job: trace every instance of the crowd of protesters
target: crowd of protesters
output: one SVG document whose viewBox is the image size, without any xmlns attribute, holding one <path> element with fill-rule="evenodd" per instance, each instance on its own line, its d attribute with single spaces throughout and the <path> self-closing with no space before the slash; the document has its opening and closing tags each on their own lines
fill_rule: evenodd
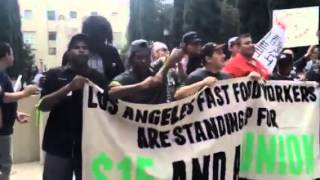
<svg viewBox="0 0 320 180">
<path fill-rule="evenodd" d="M 71 180 L 74 174 L 77 180 L 81 180 L 82 99 L 83 93 L 82 89 L 86 83 L 92 82 L 104 89 L 106 98 L 113 102 L 119 99 L 133 103 L 152 104 L 157 104 L 175 101 L 193 95 L 206 86 L 213 86 L 217 81 L 240 77 L 249 77 L 255 80 L 301 80 L 320 81 L 320 71 L 319 48 L 312 45 L 304 56 L 296 61 L 293 51 L 286 48 L 278 57 L 278 63 L 272 74 L 258 61 L 253 58 L 255 51 L 255 45 L 249 33 L 230 38 L 227 44 L 210 42 L 206 42 L 194 31 L 185 33 L 181 39 L 180 46 L 170 52 L 166 44 L 159 42 L 152 42 L 142 39 L 131 42 L 126 63 L 120 59 L 118 52 L 112 45 L 113 40 L 111 24 L 104 18 L 99 16 L 90 16 L 83 24 L 82 33 L 73 36 L 65 53 L 60 67 L 51 69 L 38 78 L 42 78 L 41 89 L 41 99 L 38 105 L 39 110 L 50 112 L 43 139 L 43 149 L 46 153 L 43 176 L 43 180 Z M 0 180 L 5 180 L 9 179 L 11 164 L 10 146 L 14 120 L 27 119 L 22 115 L 16 115 L 17 106 L 15 102 L 20 99 L 37 93 L 39 89 L 34 86 L 28 86 L 21 92 L 13 92 L 12 86 L 4 70 L 12 64 L 12 51 L 9 45 L 5 43 L 0 43 L 0 62 L 1 110 L 2 128 L 0 125 Z M 226 57 L 225 51 L 230 50 L 231 57 Z"/>
</svg>

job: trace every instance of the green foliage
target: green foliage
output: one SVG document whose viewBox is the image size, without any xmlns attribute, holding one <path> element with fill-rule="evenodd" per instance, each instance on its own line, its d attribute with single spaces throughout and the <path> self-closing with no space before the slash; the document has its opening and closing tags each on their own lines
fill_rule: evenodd
<svg viewBox="0 0 320 180">
<path fill-rule="evenodd" d="M 272 10 L 277 9 L 283 9 L 312 6 L 318 6 L 320 1 L 316 0 L 234 0 L 174 0 L 173 8 L 169 5 L 164 7 L 162 0 L 131 0 L 131 17 L 129 25 L 129 41 L 140 38 L 145 38 L 149 40 L 158 40 L 166 42 L 163 36 L 163 28 L 170 28 L 170 41 L 169 45 L 174 46 L 178 46 L 182 36 L 187 31 L 193 30 L 198 32 L 205 41 L 226 42 L 231 37 L 236 36 L 242 33 L 251 33 L 254 41 L 260 40 L 270 29 L 272 25 Z"/>
<path fill-rule="evenodd" d="M 268 1 L 266 0 L 239 0 L 238 9 L 239 9 L 240 17 L 240 33 L 251 33 L 253 40 L 256 41 L 260 40 L 270 29 L 271 28 L 270 23 L 270 18 L 268 8 Z"/>
<path fill-rule="evenodd" d="M 221 30 L 221 38 L 219 42 L 226 41 L 230 38 L 238 35 L 240 30 L 240 24 L 239 13 L 238 9 L 231 4 L 231 5 L 226 2 L 223 2 L 222 7 L 222 13 L 221 17 L 222 21 Z"/>
<path fill-rule="evenodd" d="M 183 34 L 183 26 L 184 22 L 183 20 L 185 0 L 175 0 L 174 2 L 173 13 L 171 29 L 171 44 L 174 46 L 178 46 L 180 42 L 181 38 Z"/>
<path fill-rule="evenodd" d="M 128 29 L 128 38 L 129 42 L 137 39 L 141 39 L 141 38 L 153 41 L 164 41 L 164 36 L 163 31 L 170 28 L 171 19 L 172 15 L 172 6 L 168 4 L 164 4 L 162 0 L 130 0 L 130 19 Z"/>
<path fill-rule="evenodd" d="M 189 30 L 197 31 L 204 40 L 209 41 L 220 41 L 221 39 L 221 35 L 220 37 L 221 31 L 222 20 L 221 17 L 221 2 L 218 0 L 186 0 L 185 4 L 184 15 L 184 24 L 183 28 L 184 32 L 191 31 Z"/>
<path fill-rule="evenodd" d="M 14 53 L 15 61 L 14 65 L 13 67 L 9 69 L 9 75 L 12 77 L 16 77 L 23 72 L 23 70 L 31 66 L 30 62 L 31 64 L 33 58 L 25 56 L 27 55 L 25 54 L 31 53 L 30 48 L 25 47 L 24 49 L 23 44 L 21 29 L 21 25 L 20 14 L 18 3 L 17 0 L 1 0 L 0 9 L 0 20 L 1 24 L 0 29 L 0 41 L 4 41 L 9 43 L 12 47 Z"/>
</svg>

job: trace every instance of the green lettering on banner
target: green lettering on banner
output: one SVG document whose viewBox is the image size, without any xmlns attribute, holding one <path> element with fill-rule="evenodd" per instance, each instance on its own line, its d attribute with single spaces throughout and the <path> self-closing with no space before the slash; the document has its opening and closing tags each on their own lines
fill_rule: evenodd
<svg viewBox="0 0 320 180">
<path fill-rule="evenodd" d="M 130 180 L 131 178 L 131 170 L 132 168 L 131 163 L 131 159 L 129 157 L 125 157 L 120 163 L 119 161 L 118 167 L 117 165 L 118 170 L 122 172 L 122 180 Z"/>
<path fill-rule="evenodd" d="M 306 163 L 306 168 L 307 174 L 313 174 L 314 168 L 314 158 L 315 160 L 314 153 L 314 136 L 312 135 L 303 135 L 302 138 L 304 154 L 305 159 Z"/>
<path fill-rule="evenodd" d="M 101 171 L 101 167 L 102 167 L 107 171 L 112 169 L 112 160 L 108 158 L 108 157 L 105 153 L 101 153 L 97 158 L 92 161 L 92 165 L 91 170 L 92 168 L 92 173 L 96 180 L 108 180 L 107 176 L 104 175 Z"/>
<path fill-rule="evenodd" d="M 106 171 L 112 171 L 113 169 L 113 163 L 106 153 L 101 153 L 92 161 L 91 166 L 92 174 L 95 178 L 95 180 L 109 180 L 106 174 L 105 175 Z M 154 161 L 152 159 L 143 157 L 137 157 L 136 162 L 136 176 L 135 180 L 153 180 L 154 178 L 146 173 L 144 169 L 149 168 L 154 165 Z M 132 178 L 132 161 L 130 157 L 124 157 L 121 161 L 117 163 L 117 170 L 121 172 L 122 176 L 122 180 L 131 180 Z"/>
<path fill-rule="evenodd" d="M 241 153 L 240 172 L 244 173 L 267 174 L 289 175 L 298 176 L 305 172 L 307 175 L 312 175 L 314 171 L 314 165 L 315 161 L 314 148 L 315 143 L 314 140 L 314 135 L 306 135 L 308 134 L 298 135 L 291 134 L 285 135 L 267 135 L 259 134 L 255 135 L 253 132 L 248 133 L 244 134 L 244 140 L 241 146 Z M 251 166 L 255 163 L 255 169 Z"/>
<path fill-rule="evenodd" d="M 241 153 L 240 168 L 240 172 L 248 172 L 250 171 L 253 159 L 254 141 L 254 134 L 252 133 L 246 133 L 244 138 L 244 142 L 242 144 L 241 149 L 242 147 Z"/>
<path fill-rule="evenodd" d="M 256 159 L 257 157 L 256 166 L 256 171 L 258 174 L 262 174 L 264 169 L 264 165 L 266 165 L 267 173 L 270 174 L 274 172 L 276 159 L 276 136 L 274 135 L 270 136 L 270 140 L 269 144 L 267 144 L 266 139 L 266 137 L 262 135 L 258 135 L 257 152 Z"/>
<path fill-rule="evenodd" d="M 152 167 L 154 163 L 152 159 L 142 158 L 144 157 L 138 157 L 137 160 L 137 165 L 136 180 L 151 180 L 155 179 L 151 176 L 149 176 L 146 172 L 145 174 L 145 169 L 149 167 Z"/>
<path fill-rule="evenodd" d="M 280 175 L 286 175 L 287 171 L 286 170 L 286 160 L 285 156 L 286 158 L 284 138 L 283 136 L 279 136 L 279 161 L 278 159 L 279 163 L 279 171 L 278 171 Z"/>
<path fill-rule="evenodd" d="M 300 175 L 302 172 L 303 165 L 303 161 L 301 156 L 301 152 L 299 143 L 299 139 L 294 135 L 288 135 L 286 139 L 287 143 L 288 155 L 289 166 L 290 172 L 294 175 Z"/>
</svg>

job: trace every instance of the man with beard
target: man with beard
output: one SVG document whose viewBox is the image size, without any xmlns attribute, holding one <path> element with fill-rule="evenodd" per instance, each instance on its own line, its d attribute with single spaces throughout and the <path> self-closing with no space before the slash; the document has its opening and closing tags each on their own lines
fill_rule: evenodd
<svg viewBox="0 0 320 180">
<path fill-rule="evenodd" d="M 89 68 L 88 63 L 89 56 L 88 43 L 88 39 L 86 35 L 78 34 L 71 39 L 66 57 L 68 63 L 64 66 L 52 69 L 47 72 L 45 81 L 43 85 L 42 98 L 39 104 L 39 109 L 42 111 L 51 111 L 48 120 L 45 130 L 43 142 L 43 149 L 46 153 L 43 176 L 43 180 L 73 180 L 73 174 L 75 174 L 77 180 L 81 180 L 82 166 L 81 150 L 82 128 L 82 98 L 83 94 L 82 90 L 84 86 L 89 80 L 103 88 L 107 86 L 108 82 L 101 73 L 93 69 Z"/>
<path fill-rule="evenodd" d="M 254 72 L 258 74 L 265 79 L 269 79 L 269 74 L 266 68 L 258 61 L 253 58 L 253 56 L 255 51 L 255 47 L 252 41 L 251 35 L 249 34 L 244 34 L 239 36 L 236 43 L 239 47 L 239 51 L 236 55 L 236 56 L 230 59 L 226 64 L 223 70 L 225 73 L 229 74 L 235 78 L 238 77 L 242 77 L 247 76 L 251 73 Z"/>
<path fill-rule="evenodd" d="M 223 68 L 225 59 L 225 55 L 223 51 L 224 44 L 218 44 L 210 42 L 210 43 L 205 44 L 202 49 L 202 54 L 203 58 L 202 61 L 204 65 L 204 67 L 203 68 L 199 68 L 193 72 L 189 75 L 184 83 L 184 86 L 178 89 L 175 95 L 176 100 L 177 99 L 181 99 L 189 96 L 194 94 L 199 91 L 203 88 L 207 86 L 209 87 L 215 84 L 218 80 L 222 80 L 229 79 L 229 75 L 222 73 L 221 70 Z"/>
</svg>

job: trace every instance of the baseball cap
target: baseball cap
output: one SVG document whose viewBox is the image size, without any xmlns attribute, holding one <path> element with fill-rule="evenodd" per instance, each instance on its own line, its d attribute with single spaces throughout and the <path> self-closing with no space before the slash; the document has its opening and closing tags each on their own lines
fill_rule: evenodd
<svg viewBox="0 0 320 180">
<path fill-rule="evenodd" d="M 203 56 L 211 56 L 214 51 L 221 49 L 226 45 L 224 44 L 219 44 L 212 42 L 208 42 L 210 43 L 206 43 L 202 48 L 201 51 Z"/>
<path fill-rule="evenodd" d="M 234 44 L 235 46 L 235 43 L 238 38 L 239 37 L 233 37 L 229 39 L 228 42 L 228 46 L 229 50 Z"/>
<path fill-rule="evenodd" d="M 148 41 L 143 39 L 137 39 L 139 40 L 134 40 L 131 44 L 130 49 L 130 53 L 136 52 L 139 51 L 148 51 L 150 48 Z"/>
<path fill-rule="evenodd" d="M 201 43 L 202 41 L 198 34 L 196 32 L 192 31 L 185 33 L 182 38 L 182 42 L 187 44 L 194 43 Z"/>
<path fill-rule="evenodd" d="M 291 54 L 289 54 L 282 52 L 278 57 L 277 65 L 280 67 L 284 67 L 292 64 L 293 63 L 293 59 Z"/>
</svg>

